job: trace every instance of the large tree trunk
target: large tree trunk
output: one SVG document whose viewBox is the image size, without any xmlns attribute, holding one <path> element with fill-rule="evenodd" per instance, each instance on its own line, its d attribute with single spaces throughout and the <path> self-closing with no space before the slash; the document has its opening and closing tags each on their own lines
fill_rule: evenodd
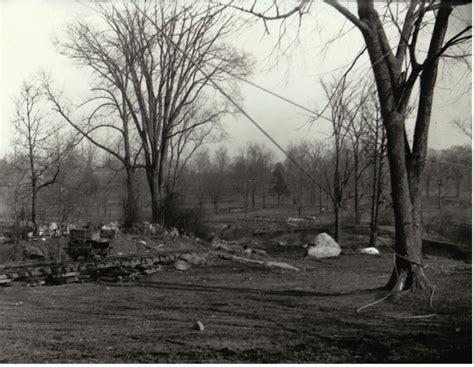
<svg viewBox="0 0 474 367">
<path fill-rule="evenodd" d="M 138 223 L 140 220 L 140 213 L 138 199 L 136 183 L 136 170 L 131 167 L 126 167 L 126 184 L 127 194 L 125 202 L 124 215 L 124 227 L 131 227 L 134 223 Z"/>
<path fill-rule="evenodd" d="M 393 121 L 384 122 L 387 130 L 388 154 L 391 176 L 392 199 L 394 209 L 395 227 L 396 253 L 395 268 L 389 281 L 387 287 L 396 291 L 401 291 L 407 289 L 425 289 L 428 285 L 427 279 L 423 271 L 422 258 L 421 223 L 421 200 L 419 192 L 416 188 L 412 188 L 412 195 L 410 192 L 410 185 L 405 158 L 404 142 L 404 122 L 401 116 L 394 116 Z"/>
<path fill-rule="evenodd" d="M 147 169 L 147 181 L 149 186 L 151 203 L 151 223 L 159 223 L 163 224 L 163 217 L 160 211 L 160 202 L 161 198 L 160 185 L 158 175 L 153 169 Z"/>
<path fill-rule="evenodd" d="M 447 2 L 442 2 L 437 13 L 426 60 L 420 74 L 420 89 L 417 114 L 412 148 L 410 149 L 405 129 L 405 114 L 408 103 L 400 104 L 404 97 L 410 95 L 413 84 L 407 86 L 403 80 L 400 84 L 400 62 L 394 60 L 380 19 L 371 2 L 358 0 L 359 17 L 364 22 L 362 31 L 373 69 L 384 125 L 386 130 L 396 234 L 396 265 L 387 286 L 394 291 L 421 289 L 427 288 L 428 281 L 423 271 L 422 258 L 421 225 L 421 182 L 426 154 L 428 133 L 431 116 L 434 88 L 436 82 L 439 59 L 438 51 L 442 48 L 452 6 Z"/>
</svg>

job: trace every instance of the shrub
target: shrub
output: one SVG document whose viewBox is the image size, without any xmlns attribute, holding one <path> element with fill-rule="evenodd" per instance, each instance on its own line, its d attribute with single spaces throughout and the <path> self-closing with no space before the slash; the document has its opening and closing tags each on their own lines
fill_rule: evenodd
<svg viewBox="0 0 474 367">
<path fill-rule="evenodd" d="M 192 233 L 201 238 L 206 238 L 209 236 L 210 230 L 208 226 L 204 223 L 205 212 L 201 207 L 187 208 L 183 207 L 183 196 L 177 193 L 173 193 L 166 196 L 161 202 L 160 211 L 162 214 L 162 225 L 166 228 L 174 227 L 184 233 Z"/>
</svg>

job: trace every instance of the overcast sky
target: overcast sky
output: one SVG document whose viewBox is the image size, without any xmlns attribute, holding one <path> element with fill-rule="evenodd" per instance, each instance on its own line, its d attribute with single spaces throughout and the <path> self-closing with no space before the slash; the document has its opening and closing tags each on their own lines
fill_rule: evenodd
<svg viewBox="0 0 474 367">
<path fill-rule="evenodd" d="M 40 70 L 48 70 L 59 86 L 74 99 L 80 98 L 88 89 L 87 73 L 56 52 L 52 42 L 54 34 L 60 36 L 66 24 L 76 17 L 87 17 L 91 11 L 76 1 L 52 0 L 0 0 L 1 23 L 0 32 L 0 156 L 9 151 L 12 130 L 13 106 L 12 100 L 18 92 L 23 78 L 29 78 Z M 305 19 L 300 30 L 299 44 L 291 49 L 290 56 L 273 57 L 270 52 L 275 43 L 276 29 L 272 29 L 271 36 L 264 36 L 263 25 L 257 24 L 232 41 L 235 45 L 252 54 L 257 63 L 250 80 L 311 109 L 321 109 L 326 102 L 320 83 L 321 78 L 327 80 L 342 75 L 342 68 L 351 62 L 364 42 L 357 29 L 352 31 L 328 47 L 323 44 L 340 31 L 341 27 L 349 28 L 343 17 L 328 6 L 319 1 L 312 5 L 318 8 L 317 14 Z M 438 149 L 452 145 L 470 143 L 468 139 L 451 126 L 450 121 L 455 118 L 471 120 L 471 74 L 459 63 L 442 68 L 435 97 L 432 123 L 429 139 L 429 146 Z M 242 103 L 247 112 L 259 122 L 275 139 L 283 145 L 303 139 L 317 139 L 327 137 L 329 123 L 322 119 L 311 126 L 307 124 L 309 114 L 246 84 L 241 84 Z M 242 116 L 233 116 L 226 119 L 224 126 L 228 134 L 228 139 L 225 143 L 233 154 L 246 141 L 267 142 L 266 138 Z M 367 58 L 362 58 L 352 73 L 352 79 L 357 80 L 368 73 L 368 63 Z M 464 7 L 464 19 L 471 19 L 471 7 Z"/>
</svg>

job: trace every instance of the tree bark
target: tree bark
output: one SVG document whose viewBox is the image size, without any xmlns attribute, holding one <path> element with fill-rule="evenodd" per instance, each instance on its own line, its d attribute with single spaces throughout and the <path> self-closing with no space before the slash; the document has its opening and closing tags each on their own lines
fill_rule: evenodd
<svg viewBox="0 0 474 367">
<path fill-rule="evenodd" d="M 140 220 L 140 213 L 138 199 L 136 183 L 136 172 L 135 168 L 131 167 L 126 167 L 126 184 L 127 194 L 125 204 L 124 222 L 124 226 L 128 228 L 132 226 L 134 223 L 138 223 Z"/>
<path fill-rule="evenodd" d="M 378 92 L 384 126 L 386 130 L 388 155 L 395 223 L 396 243 L 396 251 L 397 255 L 394 269 L 387 287 L 396 291 L 412 288 L 426 288 L 427 280 L 422 270 L 422 245 L 415 232 L 414 213 L 415 209 L 410 194 L 410 185 L 407 171 L 404 117 L 397 111 L 391 78 L 391 73 L 387 64 L 379 61 L 384 59 L 384 53 L 380 44 L 379 37 L 376 26 L 380 21 L 377 14 L 369 12 L 365 16 L 375 22 L 375 27 L 363 33 L 371 61 Z"/>
<path fill-rule="evenodd" d="M 151 207 L 152 211 L 151 216 L 151 223 L 157 223 L 164 224 L 164 219 L 161 214 L 160 209 L 160 201 L 161 197 L 160 186 L 157 173 L 152 169 L 147 169 L 147 179 L 149 187 L 151 199 Z"/>
</svg>

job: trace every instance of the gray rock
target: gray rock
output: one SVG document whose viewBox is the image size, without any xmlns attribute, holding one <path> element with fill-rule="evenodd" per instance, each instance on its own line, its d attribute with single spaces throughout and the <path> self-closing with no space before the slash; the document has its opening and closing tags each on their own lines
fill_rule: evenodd
<svg viewBox="0 0 474 367">
<path fill-rule="evenodd" d="M 30 259 L 43 259 L 45 258 L 45 254 L 38 248 L 34 246 L 30 245 L 26 245 L 24 249 L 23 250 L 23 254 L 25 258 Z"/>
<path fill-rule="evenodd" d="M 182 255 L 181 254 L 180 258 L 190 264 L 195 265 L 205 265 L 206 263 L 206 259 L 204 255 L 200 255 L 192 253 L 187 253 Z"/>
<path fill-rule="evenodd" d="M 321 233 L 316 236 L 311 242 L 311 246 L 307 250 L 307 255 L 316 258 L 336 257 L 340 255 L 341 249 L 334 239 L 326 233 Z"/>
<path fill-rule="evenodd" d="M 205 326 L 204 325 L 201 321 L 197 321 L 194 325 L 193 328 L 194 330 L 201 331 L 201 332 L 205 330 Z"/>
<path fill-rule="evenodd" d="M 182 260 L 177 260 L 174 264 L 175 269 L 181 271 L 187 271 L 190 267 L 190 266 L 186 261 Z"/>
<path fill-rule="evenodd" d="M 211 248 L 216 249 L 216 250 L 219 249 L 222 243 L 222 242 L 218 236 L 214 236 L 211 241 Z"/>
<path fill-rule="evenodd" d="M 174 238 L 179 236 L 179 231 L 175 228 L 174 227 L 170 229 L 169 234 L 170 237 Z"/>
</svg>

